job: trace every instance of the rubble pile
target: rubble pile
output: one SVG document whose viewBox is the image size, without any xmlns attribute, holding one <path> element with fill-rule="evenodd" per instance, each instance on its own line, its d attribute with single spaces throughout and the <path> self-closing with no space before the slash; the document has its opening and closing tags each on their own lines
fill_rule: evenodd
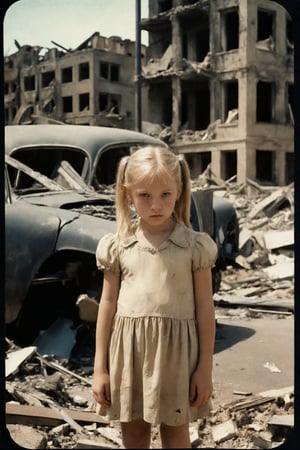
<svg viewBox="0 0 300 450">
<path fill-rule="evenodd" d="M 91 376 L 81 375 L 80 370 L 69 371 L 67 361 L 58 361 L 50 357 L 43 357 L 37 353 L 34 346 L 19 350 L 10 342 L 10 354 L 16 356 L 15 370 L 7 376 L 6 387 L 6 420 L 9 433 L 18 444 L 28 449 L 85 448 L 122 448 L 121 434 L 119 424 L 110 423 L 97 413 L 97 408 L 91 393 Z M 247 393 L 239 393 L 245 397 L 219 406 L 206 418 L 190 423 L 190 432 L 193 448 L 272 448 L 285 442 L 293 428 L 294 414 L 294 387 L 288 387 L 283 389 L 272 390 L 254 395 Z M 152 448 L 161 448 L 158 426 L 152 429 Z"/>
<path fill-rule="evenodd" d="M 198 180 L 194 180 L 192 184 L 193 188 L 213 187 L 217 193 L 230 201 L 234 206 L 237 212 L 240 230 L 239 239 L 239 251 L 234 262 L 234 266 L 228 266 L 222 275 L 221 289 L 214 296 L 215 304 L 222 306 L 226 305 L 266 307 L 280 310 L 294 311 L 294 184 L 285 187 L 265 186 L 260 185 L 250 180 L 240 186 L 232 180 L 225 182 L 214 176 L 208 167 Z"/>
</svg>

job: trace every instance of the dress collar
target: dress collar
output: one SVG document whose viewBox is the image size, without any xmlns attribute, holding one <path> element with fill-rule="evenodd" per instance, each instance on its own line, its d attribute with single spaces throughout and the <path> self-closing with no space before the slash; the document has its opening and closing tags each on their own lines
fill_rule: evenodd
<svg viewBox="0 0 300 450">
<path fill-rule="evenodd" d="M 188 235 L 189 233 L 189 228 L 188 228 L 184 225 L 178 222 L 177 222 L 173 230 L 169 236 L 164 243 L 161 244 L 160 248 L 164 248 L 166 243 L 169 241 L 173 242 L 176 245 L 183 248 L 188 247 L 190 243 L 190 239 Z M 127 248 L 138 242 L 138 240 L 134 233 L 128 237 L 120 241 L 120 246 L 124 248 Z"/>
</svg>

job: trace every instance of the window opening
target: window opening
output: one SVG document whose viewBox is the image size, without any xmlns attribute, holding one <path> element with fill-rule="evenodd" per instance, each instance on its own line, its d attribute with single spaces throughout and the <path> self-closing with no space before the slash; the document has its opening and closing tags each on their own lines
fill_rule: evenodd
<svg viewBox="0 0 300 450">
<path fill-rule="evenodd" d="M 117 95 L 109 94 L 105 93 L 101 93 L 100 95 L 99 93 L 99 111 L 108 113 L 119 114 L 120 112 L 121 97 Z"/>
<path fill-rule="evenodd" d="M 272 83 L 259 81 L 257 84 L 257 88 L 256 111 L 256 122 L 272 122 L 273 118 L 273 87 Z"/>
<path fill-rule="evenodd" d="M 67 96 L 62 98 L 63 107 L 63 111 L 64 113 L 68 113 L 73 112 L 73 100 L 72 96 Z"/>
<path fill-rule="evenodd" d="M 33 75 L 29 75 L 31 76 L 25 76 L 24 79 L 24 90 L 27 91 L 31 91 L 35 90 L 35 76 Z"/>
<path fill-rule="evenodd" d="M 199 62 L 203 61 L 209 51 L 209 31 L 206 29 L 205 29 L 198 31 L 196 34 L 196 61 L 200 61 Z"/>
<path fill-rule="evenodd" d="M 89 93 L 84 93 L 79 95 L 79 111 L 88 110 L 89 110 Z"/>
<path fill-rule="evenodd" d="M 267 184 L 275 184 L 275 152 L 266 150 L 256 150 L 256 178 L 259 182 Z"/>
<path fill-rule="evenodd" d="M 287 152 L 285 155 L 285 179 L 286 185 L 290 184 L 290 183 L 294 182 L 294 173 L 295 169 L 294 160 L 294 153 L 292 152 Z"/>
<path fill-rule="evenodd" d="M 102 62 L 100 64 L 100 76 L 105 79 L 108 79 L 109 77 L 109 67 L 108 63 Z"/>
<path fill-rule="evenodd" d="M 222 31 L 221 35 L 222 43 L 222 51 L 227 51 L 239 48 L 239 18 L 238 9 L 236 8 L 233 10 L 223 12 L 222 17 Z"/>
<path fill-rule="evenodd" d="M 111 72 L 111 81 L 116 82 L 120 81 L 119 80 L 119 66 L 115 64 L 113 64 L 110 66 Z"/>
<path fill-rule="evenodd" d="M 89 79 L 90 76 L 89 71 L 89 64 L 90 63 L 87 62 L 79 64 L 79 81 L 86 79 Z"/>
<path fill-rule="evenodd" d="M 55 72 L 53 71 L 43 72 L 42 75 L 41 82 L 42 88 L 48 87 L 53 80 L 54 82 L 55 76 Z"/>
<path fill-rule="evenodd" d="M 208 87 L 201 89 L 197 90 L 195 94 L 196 99 L 195 104 L 195 130 L 205 130 L 208 126 L 210 122 L 210 92 Z"/>
<path fill-rule="evenodd" d="M 260 41 L 272 38 L 274 44 L 275 41 L 274 36 L 275 11 L 258 10 L 257 17 L 257 41 Z"/>
<path fill-rule="evenodd" d="M 225 151 L 221 151 L 221 176 L 224 181 L 228 180 L 235 176 L 237 173 L 237 151 L 235 150 L 229 150 Z"/>
<path fill-rule="evenodd" d="M 224 83 L 224 115 L 223 120 L 225 121 L 228 116 L 229 111 L 233 110 L 234 109 L 238 109 L 238 83 L 237 79 L 232 81 L 228 81 Z"/>
<path fill-rule="evenodd" d="M 62 83 L 66 83 L 74 81 L 73 80 L 73 71 L 72 67 L 69 67 L 62 69 L 61 73 L 62 75 Z"/>
</svg>

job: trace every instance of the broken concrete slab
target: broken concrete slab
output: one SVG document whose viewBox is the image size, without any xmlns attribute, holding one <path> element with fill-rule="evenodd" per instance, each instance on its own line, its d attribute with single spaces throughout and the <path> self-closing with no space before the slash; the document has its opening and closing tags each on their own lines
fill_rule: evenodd
<svg viewBox="0 0 300 450">
<path fill-rule="evenodd" d="M 15 442 L 23 448 L 30 449 L 46 449 L 47 443 L 47 436 L 45 432 L 36 429 L 30 426 L 17 424 L 9 424 L 7 427 L 9 433 L 14 442 Z"/>
<path fill-rule="evenodd" d="M 17 372 L 20 365 L 29 358 L 36 352 L 37 348 L 36 346 L 31 346 L 9 352 L 7 355 L 5 362 L 5 376 L 7 377 L 12 374 L 14 374 Z"/>
<path fill-rule="evenodd" d="M 290 262 L 280 263 L 275 265 L 264 268 L 263 267 L 263 272 L 267 274 L 271 280 L 276 280 L 289 278 L 293 278 L 295 273 L 294 262 L 292 261 Z"/>
<path fill-rule="evenodd" d="M 292 230 L 274 231 L 270 231 L 265 233 L 264 236 L 264 240 L 266 248 L 270 250 L 275 249 L 286 246 L 290 246 L 294 245 L 294 229 L 290 229 Z"/>
<path fill-rule="evenodd" d="M 236 436 L 237 432 L 237 426 L 235 422 L 231 419 L 230 420 L 214 426 L 212 428 L 212 432 L 215 443 L 220 443 L 233 437 Z"/>
</svg>

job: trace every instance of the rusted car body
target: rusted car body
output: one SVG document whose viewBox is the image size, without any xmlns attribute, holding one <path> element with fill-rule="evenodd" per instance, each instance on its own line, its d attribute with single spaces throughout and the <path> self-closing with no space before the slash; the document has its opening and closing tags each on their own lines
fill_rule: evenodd
<svg viewBox="0 0 300 450">
<path fill-rule="evenodd" d="M 6 177 L 6 280 L 5 284 L 7 329 L 11 337 L 22 336 L 22 343 L 30 344 L 39 330 L 47 328 L 58 315 L 67 316 L 77 321 L 76 300 L 81 293 L 99 299 L 102 284 L 101 273 L 96 269 L 95 252 L 98 241 L 106 233 L 115 231 L 114 197 L 113 185 L 118 163 L 121 157 L 148 143 L 159 145 L 166 145 L 156 139 L 138 132 L 109 128 L 72 125 L 18 125 L 5 127 Z M 238 249 L 238 223 L 235 209 L 228 201 L 219 197 L 211 190 L 198 190 L 192 193 L 191 222 L 194 229 L 206 231 L 216 240 L 219 251 L 218 260 L 213 272 L 214 291 L 218 291 L 222 269 L 233 261 Z M 29 318 L 32 325 L 29 330 L 27 325 Z"/>
</svg>

